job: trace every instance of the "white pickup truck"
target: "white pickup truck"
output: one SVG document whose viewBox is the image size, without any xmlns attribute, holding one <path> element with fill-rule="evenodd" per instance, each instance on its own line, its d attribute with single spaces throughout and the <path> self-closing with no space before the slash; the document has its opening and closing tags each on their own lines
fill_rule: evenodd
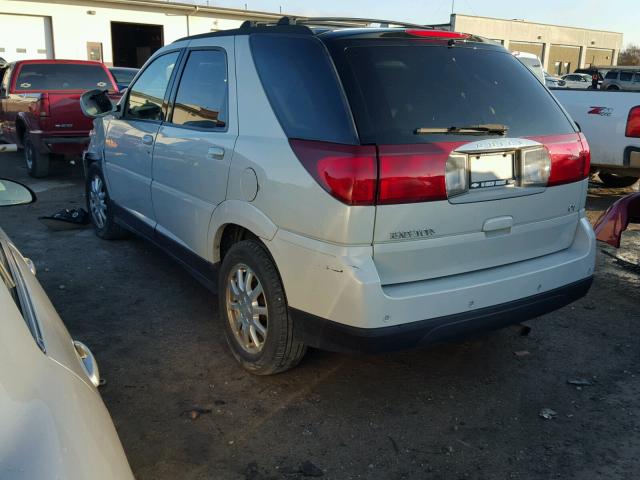
<svg viewBox="0 0 640 480">
<path fill-rule="evenodd" d="M 582 130 L 590 145 L 592 172 L 597 173 L 605 185 L 615 188 L 629 187 L 640 179 L 640 92 L 622 92 L 590 90 L 553 89 L 552 92 Z"/>
</svg>

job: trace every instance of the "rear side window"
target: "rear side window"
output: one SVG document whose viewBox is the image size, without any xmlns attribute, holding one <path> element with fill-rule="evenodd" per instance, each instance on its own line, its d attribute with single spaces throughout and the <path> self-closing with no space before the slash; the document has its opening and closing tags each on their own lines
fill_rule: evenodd
<svg viewBox="0 0 640 480">
<path fill-rule="evenodd" d="M 189 127 L 212 129 L 225 127 L 227 120 L 227 95 L 228 87 L 226 58 L 224 52 L 220 50 L 191 51 L 182 75 L 176 96 L 172 119 L 172 123 Z"/>
<path fill-rule="evenodd" d="M 137 72 L 137 69 L 121 69 L 115 68 L 110 70 L 115 79 L 119 84 L 123 84 L 127 85 L 131 83 Z"/>
<path fill-rule="evenodd" d="M 620 80 L 623 81 L 631 81 L 633 76 L 633 73 L 631 72 L 621 72 L 620 75 Z"/>
<path fill-rule="evenodd" d="M 619 73 L 614 71 L 610 71 L 606 73 L 605 79 L 617 79 L 618 74 Z"/>
<path fill-rule="evenodd" d="M 352 46 L 348 41 L 332 49 L 356 122 L 361 141 L 365 143 L 425 143 L 437 141 L 464 140 L 470 137 L 440 134 L 419 135 L 414 132 L 420 128 L 467 127 L 488 124 L 498 124 L 508 126 L 507 137 L 517 137 L 574 133 L 573 126 L 551 95 L 521 62 L 502 49 L 483 47 L 473 48 L 461 46 L 453 48 L 423 44 L 401 43 L 387 44 L 372 40 L 363 40 Z"/>
<path fill-rule="evenodd" d="M 129 93 L 126 110 L 126 115 L 128 118 L 160 121 L 163 119 L 163 102 L 167 87 L 179 55 L 177 51 L 160 56 L 151 62 L 129 89 Z"/>
<path fill-rule="evenodd" d="M 106 72 L 100 65 L 78 64 L 23 64 L 20 69 L 15 86 L 15 91 L 53 91 L 103 89 L 114 89 L 113 85 Z"/>
<path fill-rule="evenodd" d="M 357 143 L 357 139 L 334 67 L 324 45 L 317 39 L 312 37 L 265 34 L 254 34 L 250 39 L 252 54 L 263 87 L 278 119 L 288 137 L 348 144 Z"/>
</svg>

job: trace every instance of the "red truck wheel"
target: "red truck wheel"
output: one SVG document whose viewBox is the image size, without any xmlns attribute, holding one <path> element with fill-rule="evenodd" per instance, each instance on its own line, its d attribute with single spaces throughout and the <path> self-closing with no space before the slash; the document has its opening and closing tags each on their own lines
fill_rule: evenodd
<svg viewBox="0 0 640 480">
<path fill-rule="evenodd" d="M 36 178 L 45 177 L 49 174 L 50 162 L 50 155 L 39 153 L 31 139 L 31 137 L 28 132 L 25 136 L 23 144 L 24 148 L 25 161 L 29 175 Z"/>
</svg>

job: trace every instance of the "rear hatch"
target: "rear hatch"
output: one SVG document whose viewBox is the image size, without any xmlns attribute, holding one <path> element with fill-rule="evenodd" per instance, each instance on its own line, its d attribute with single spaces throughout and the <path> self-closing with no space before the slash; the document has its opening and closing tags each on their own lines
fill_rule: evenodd
<svg viewBox="0 0 640 480">
<path fill-rule="evenodd" d="M 325 34 L 323 39 L 333 58 L 353 114 L 361 144 L 372 145 L 377 149 L 378 175 L 375 224 L 373 236 L 374 259 L 383 284 L 418 281 L 484 269 L 546 255 L 569 247 L 574 237 L 584 196 L 583 180 L 589 172 L 588 146 L 561 108 L 530 71 L 503 48 L 476 38 L 449 32 L 420 30 L 382 33 Z"/>
<path fill-rule="evenodd" d="M 22 64 L 16 78 L 15 89 L 17 94 L 39 95 L 39 100 L 33 103 L 33 113 L 40 118 L 42 130 L 47 130 L 47 134 L 53 133 L 63 135 L 86 135 L 92 127 L 92 120 L 82 114 L 79 103 L 79 98 L 85 91 L 93 89 L 105 89 L 117 96 L 117 89 L 114 85 L 112 77 L 101 64 L 93 63 L 81 63 L 61 62 L 49 63 L 38 62 Z"/>
</svg>

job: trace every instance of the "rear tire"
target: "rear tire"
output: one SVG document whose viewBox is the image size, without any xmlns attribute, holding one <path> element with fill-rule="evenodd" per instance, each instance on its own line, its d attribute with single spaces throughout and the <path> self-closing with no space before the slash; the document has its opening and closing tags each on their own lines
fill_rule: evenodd
<svg viewBox="0 0 640 480">
<path fill-rule="evenodd" d="M 31 135 L 27 132 L 24 137 L 23 141 L 25 161 L 29 175 L 35 178 L 40 178 L 45 177 L 49 174 L 51 158 L 49 154 L 39 153 L 32 140 Z"/>
<path fill-rule="evenodd" d="M 616 91 L 620 90 L 618 86 L 614 85 L 612 85 L 607 88 L 608 91 Z"/>
<path fill-rule="evenodd" d="M 87 207 L 96 235 L 101 238 L 107 240 L 112 240 L 126 238 L 129 233 L 119 225 L 115 223 L 113 209 L 113 204 L 109 197 L 105 181 L 102 173 L 98 165 L 93 164 L 89 166 L 85 182 L 85 194 Z"/>
<path fill-rule="evenodd" d="M 306 346 L 296 338 L 293 321 L 289 315 L 285 293 L 279 274 L 273 261 L 262 244 L 255 239 L 241 241 L 232 245 L 222 261 L 218 284 L 219 314 L 224 326 L 227 342 L 234 356 L 244 369 L 256 375 L 269 375 L 279 373 L 295 367 L 301 360 L 306 352 Z"/>
<path fill-rule="evenodd" d="M 602 182 L 608 187 L 613 188 L 626 188 L 631 186 L 635 184 L 639 179 L 638 177 L 624 176 L 612 173 L 599 173 L 599 177 Z"/>
</svg>

